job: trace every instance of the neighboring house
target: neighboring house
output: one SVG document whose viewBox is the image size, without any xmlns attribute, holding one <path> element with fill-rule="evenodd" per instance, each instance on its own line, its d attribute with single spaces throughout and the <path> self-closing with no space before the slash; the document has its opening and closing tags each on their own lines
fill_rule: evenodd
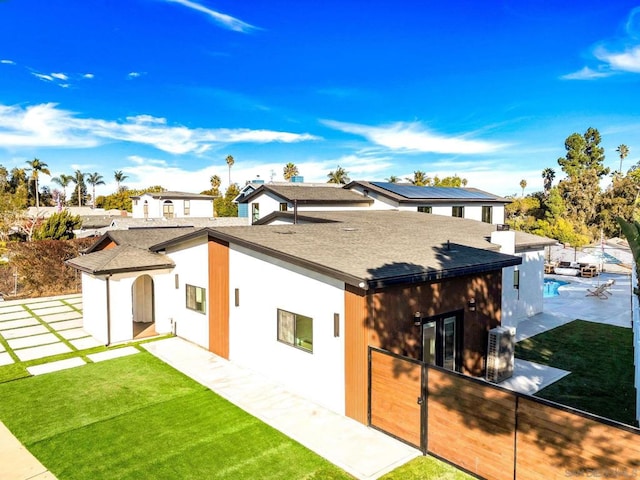
<svg viewBox="0 0 640 480">
<path fill-rule="evenodd" d="M 137 196 L 132 196 L 132 218 L 166 218 L 170 219 L 174 218 L 193 217 L 214 217 L 214 196 L 179 192 L 165 191 L 163 192 L 147 193 Z"/>
<path fill-rule="evenodd" d="M 238 217 L 241 218 L 248 219 L 249 215 L 248 204 L 241 201 L 243 199 L 255 191 L 259 187 L 264 184 L 264 180 L 260 179 L 256 179 L 251 182 L 249 182 L 241 189 L 239 194 L 233 199 L 233 203 L 238 204 Z"/>
<path fill-rule="evenodd" d="M 419 186 L 403 183 L 353 181 L 343 187 L 362 194 L 373 200 L 372 209 L 396 209 L 464 218 L 495 224 L 502 224 L 505 220 L 504 206 L 512 201 L 475 188 L 441 187 Z"/>
<path fill-rule="evenodd" d="M 491 226 L 477 221 L 396 211 L 361 212 L 334 212 L 321 223 L 190 229 L 172 228 L 107 232 L 86 254 L 67 262 L 82 272 L 84 329 L 105 343 L 123 342 L 150 332 L 177 334 L 223 357 L 266 375 L 309 399 L 366 424 L 369 405 L 368 350 L 370 345 L 477 377 L 484 374 L 488 331 L 503 323 L 505 290 L 517 290 L 508 272 L 526 266 L 527 258 L 499 252 L 501 246 L 488 241 L 491 237 L 517 251 L 514 232 L 491 232 Z M 542 277 L 535 289 L 542 297 Z M 534 247 L 533 235 L 524 244 Z"/>
<path fill-rule="evenodd" d="M 291 211 L 295 212 L 314 211 L 350 210 L 367 208 L 372 205 L 373 201 L 358 193 L 343 189 L 341 185 L 323 183 L 319 184 L 287 182 L 285 183 L 274 183 L 264 184 L 248 195 L 238 199 L 239 211 L 245 211 L 250 215 L 251 223 L 255 223 L 272 212 L 281 211 Z"/>
</svg>

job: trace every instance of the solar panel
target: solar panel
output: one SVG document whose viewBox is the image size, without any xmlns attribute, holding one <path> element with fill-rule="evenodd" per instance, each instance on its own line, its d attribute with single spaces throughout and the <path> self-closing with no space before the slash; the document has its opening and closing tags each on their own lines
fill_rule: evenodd
<svg viewBox="0 0 640 480">
<path fill-rule="evenodd" d="M 463 200 L 467 199 L 484 200 L 491 200 L 496 199 L 496 196 L 488 193 L 454 187 L 443 187 L 421 186 L 383 182 L 371 182 L 371 184 L 388 191 L 412 200 L 430 199 L 458 199 Z"/>
</svg>

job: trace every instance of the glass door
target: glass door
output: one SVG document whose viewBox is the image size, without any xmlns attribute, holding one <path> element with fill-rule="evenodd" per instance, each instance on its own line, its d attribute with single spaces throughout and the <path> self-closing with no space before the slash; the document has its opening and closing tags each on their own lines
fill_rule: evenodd
<svg viewBox="0 0 640 480">
<path fill-rule="evenodd" d="M 425 363 L 442 367 L 449 370 L 460 371 L 461 367 L 462 339 L 462 312 L 455 314 L 448 314 L 436 317 L 432 317 L 424 320 L 422 324 L 422 342 L 423 354 L 422 359 Z"/>
</svg>

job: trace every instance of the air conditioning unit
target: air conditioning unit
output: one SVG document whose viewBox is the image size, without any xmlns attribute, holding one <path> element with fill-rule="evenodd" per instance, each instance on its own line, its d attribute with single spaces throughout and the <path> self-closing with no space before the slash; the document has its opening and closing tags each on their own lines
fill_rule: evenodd
<svg viewBox="0 0 640 480">
<path fill-rule="evenodd" d="M 487 355 L 486 378 L 489 382 L 498 383 L 512 376 L 514 368 L 515 334 L 515 329 L 510 327 L 500 326 L 489 331 Z"/>
</svg>

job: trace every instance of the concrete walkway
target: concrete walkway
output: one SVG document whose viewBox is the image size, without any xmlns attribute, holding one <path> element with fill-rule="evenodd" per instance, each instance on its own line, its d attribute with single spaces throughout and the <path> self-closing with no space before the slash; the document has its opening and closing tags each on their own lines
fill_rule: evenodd
<svg viewBox="0 0 640 480">
<path fill-rule="evenodd" d="M 56 477 L 47 470 L 11 433 L 1 421 L 0 424 L 0 480 L 55 480 Z"/>
<path fill-rule="evenodd" d="M 255 373 L 240 367 L 182 339 L 176 337 L 155 342 L 144 344 L 144 348 L 168 364 L 192 378 L 256 417 L 280 431 L 359 479 L 375 479 L 412 459 L 421 455 L 420 451 L 351 419 L 328 410 L 286 390 L 282 387 Z"/>
</svg>

